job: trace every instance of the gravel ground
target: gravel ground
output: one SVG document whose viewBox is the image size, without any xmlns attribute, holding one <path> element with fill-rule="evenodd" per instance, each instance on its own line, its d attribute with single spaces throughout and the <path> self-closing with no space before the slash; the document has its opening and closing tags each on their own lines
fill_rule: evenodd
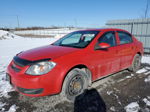
<svg viewBox="0 0 150 112">
<path fill-rule="evenodd" d="M 150 76 L 150 65 L 146 64 L 142 64 L 142 68 L 146 68 L 147 71 L 146 71 L 142 73 L 132 73 L 126 70 L 117 73 L 107 77 L 99 80 L 93 83 L 92 87 L 91 87 L 83 93 L 85 94 L 80 95 L 76 98 L 74 103 L 69 102 L 64 100 L 58 95 L 42 97 L 35 98 L 31 97 L 24 96 L 14 91 L 8 93 L 9 97 L 8 98 L 4 97 L 0 97 L 0 101 L 6 103 L 6 105 L 1 108 L 0 109 L 1 112 L 5 112 L 9 110 L 12 105 L 15 104 L 17 109 L 16 112 L 125 112 L 125 108 L 129 103 L 134 102 L 138 102 L 139 106 L 140 107 L 139 112 L 150 112 L 150 105 L 146 105 L 146 103 L 142 100 L 150 96 L 150 82 L 144 80 Z M 135 112 L 137 111 L 132 111 Z"/>
</svg>

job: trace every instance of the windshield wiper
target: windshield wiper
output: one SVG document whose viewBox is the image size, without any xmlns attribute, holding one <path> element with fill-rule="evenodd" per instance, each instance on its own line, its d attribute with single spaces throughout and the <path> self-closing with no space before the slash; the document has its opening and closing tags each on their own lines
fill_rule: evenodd
<svg viewBox="0 0 150 112">
<path fill-rule="evenodd" d="M 74 45 L 69 45 L 61 44 L 58 46 L 70 47 L 77 48 L 81 48 L 81 47 Z"/>
</svg>

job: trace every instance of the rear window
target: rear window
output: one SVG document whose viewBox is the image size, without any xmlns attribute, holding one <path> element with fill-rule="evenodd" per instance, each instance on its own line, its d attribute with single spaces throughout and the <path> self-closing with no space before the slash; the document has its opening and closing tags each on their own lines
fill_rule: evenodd
<svg viewBox="0 0 150 112">
<path fill-rule="evenodd" d="M 133 42 L 132 41 L 132 36 L 129 34 L 125 32 L 118 32 L 119 40 L 120 40 L 120 44 L 125 44 Z"/>
</svg>

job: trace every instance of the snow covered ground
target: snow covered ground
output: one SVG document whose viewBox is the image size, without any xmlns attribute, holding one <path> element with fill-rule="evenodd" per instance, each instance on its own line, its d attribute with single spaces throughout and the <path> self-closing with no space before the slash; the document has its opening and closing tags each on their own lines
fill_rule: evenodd
<svg viewBox="0 0 150 112">
<path fill-rule="evenodd" d="M 0 30 L 0 38 L 3 40 L 0 40 L 0 97 L 4 97 L 8 98 L 10 97 L 7 93 L 13 90 L 6 80 L 5 75 L 6 68 L 13 57 L 14 56 L 18 53 L 22 51 L 37 47 L 49 44 L 57 40 L 54 38 L 25 38 L 17 36 L 16 36 L 13 34 L 3 31 Z M 127 112 L 138 112 L 140 109 L 140 105 L 138 104 L 138 100 L 137 102 L 131 102 L 123 108 Z M 138 72 L 137 70 L 137 74 L 144 74 L 146 78 L 143 80 L 146 84 L 150 84 L 150 67 L 148 66 L 143 68 L 141 68 Z M 115 82 L 121 82 L 125 80 L 129 80 L 135 77 L 135 74 L 129 74 L 131 75 L 127 75 L 123 78 Z M 150 96 L 145 96 L 145 98 L 143 98 L 143 101 L 148 108 L 149 106 L 150 108 Z M 150 57 L 148 56 L 144 56 L 142 59 L 142 63 L 149 64 L 150 64 Z M 4 106 L 8 104 L 0 100 L 0 111 L 5 112 L 6 112 Z M 15 112 L 17 108 L 20 108 L 14 104 L 9 107 L 8 112 Z M 109 91 L 108 90 L 107 95 L 111 95 L 115 96 L 120 104 L 121 106 L 121 103 L 119 97 L 111 91 Z M 110 110 L 116 110 L 112 106 Z M 147 108 L 147 111 L 144 112 L 150 112 L 150 110 Z"/>
<path fill-rule="evenodd" d="M 0 30 L 0 39 L 3 39 L 1 40 L 0 41 L 0 97 L 4 96 L 5 97 L 9 97 L 7 93 L 13 90 L 9 84 L 6 80 L 5 75 L 6 68 L 14 56 L 18 53 L 22 51 L 37 47 L 50 44 L 51 43 L 57 40 L 53 38 L 25 38 L 17 36 L 13 34 L 9 33 L 6 31 L 4 31 Z M 16 108 L 16 107 L 14 104 L 11 108 L 10 106 L 10 111 L 7 112 L 14 112 L 14 108 Z M 4 105 L 1 101 L 0 103 L 0 108 L 2 108 L 5 104 Z"/>
</svg>

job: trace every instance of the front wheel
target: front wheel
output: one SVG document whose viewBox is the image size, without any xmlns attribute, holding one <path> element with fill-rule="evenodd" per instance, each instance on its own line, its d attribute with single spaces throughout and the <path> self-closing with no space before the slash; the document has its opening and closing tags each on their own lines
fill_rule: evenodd
<svg viewBox="0 0 150 112">
<path fill-rule="evenodd" d="M 88 85 L 88 81 L 86 75 L 87 77 L 86 73 L 81 70 L 81 69 L 76 68 L 72 70 L 67 74 L 67 75 L 64 81 L 62 89 L 61 95 L 64 95 L 61 97 L 65 97 L 70 101 L 74 101 L 75 97 L 79 95 L 80 93 L 81 95 L 86 88 L 87 90 Z"/>
<path fill-rule="evenodd" d="M 135 72 L 140 68 L 141 64 L 141 56 L 138 54 L 137 53 L 134 57 L 131 67 L 129 69 L 130 71 Z"/>
</svg>

